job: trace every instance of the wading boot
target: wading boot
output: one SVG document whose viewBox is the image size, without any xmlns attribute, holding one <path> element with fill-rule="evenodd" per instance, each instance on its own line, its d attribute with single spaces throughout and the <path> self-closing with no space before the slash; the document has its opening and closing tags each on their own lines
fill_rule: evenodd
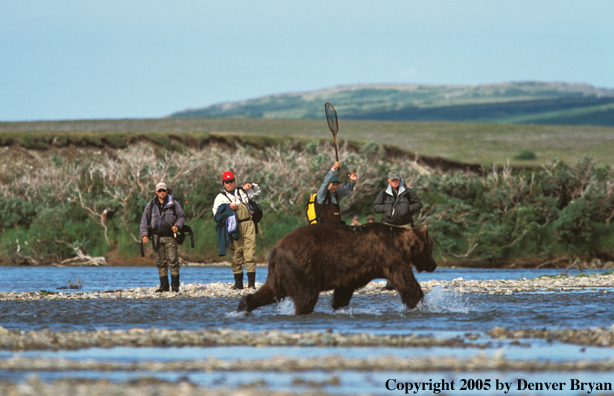
<svg viewBox="0 0 614 396">
<path fill-rule="evenodd" d="M 180 286 L 179 275 L 171 275 L 171 288 L 173 292 L 179 292 L 179 290 Z"/>
<path fill-rule="evenodd" d="M 255 289 L 255 272 L 247 272 L 248 284 L 248 289 Z"/>
<path fill-rule="evenodd" d="M 169 285 L 168 276 L 161 276 L 160 279 L 160 288 L 155 291 L 157 293 L 169 291 Z"/>
<path fill-rule="evenodd" d="M 235 281 L 235 285 L 231 287 L 233 288 L 231 289 L 239 290 L 244 288 L 243 283 L 243 272 L 242 272 L 238 274 L 234 274 Z"/>
</svg>

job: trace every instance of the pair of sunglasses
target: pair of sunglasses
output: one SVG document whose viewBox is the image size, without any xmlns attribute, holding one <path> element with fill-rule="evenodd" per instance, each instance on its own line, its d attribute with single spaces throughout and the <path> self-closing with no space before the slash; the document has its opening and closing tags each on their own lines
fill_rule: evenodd
<svg viewBox="0 0 614 396">
<path fill-rule="evenodd" d="M 167 189 L 160 189 L 158 190 L 156 191 L 158 192 L 167 192 Z"/>
<path fill-rule="evenodd" d="M 224 180 L 223 183 L 226 184 L 234 183 L 235 181 L 235 179 L 231 179 L 229 180 Z"/>
</svg>

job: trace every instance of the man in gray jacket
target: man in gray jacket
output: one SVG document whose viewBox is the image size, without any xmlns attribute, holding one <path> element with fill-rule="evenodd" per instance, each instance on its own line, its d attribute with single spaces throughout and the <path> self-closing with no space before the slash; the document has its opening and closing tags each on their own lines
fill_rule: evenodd
<svg viewBox="0 0 614 396">
<path fill-rule="evenodd" d="M 379 214 L 383 214 L 382 221 L 387 224 L 406 227 L 413 227 L 413 214 L 417 213 L 422 208 L 422 204 L 420 200 L 412 189 L 406 186 L 398 171 L 391 171 L 388 175 L 388 186 L 378 194 L 372 206 L 373 211 Z"/>
<path fill-rule="evenodd" d="M 155 292 L 160 292 L 169 291 L 168 268 L 170 268 L 171 276 L 171 286 L 173 292 L 179 292 L 179 267 L 178 244 L 176 238 L 176 234 L 183 226 L 185 222 L 185 214 L 180 204 L 173 197 L 169 192 L 166 183 L 161 182 L 156 185 L 156 196 L 147 205 L 142 216 L 140 228 L 140 233 L 143 243 L 147 244 L 149 240 L 149 235 L 151 231 L 157 267 L 160 278 L 160 288 Z"/>
<path fill-rule="evenodd" d="M 382 223 L 409 228 L 413 226 L 413 214 L 417 213 L 422 207 L 422 203 L 413 190 L 405 185 L 403 180 L 398 171 L 390 171 L 388 175 L 388 186 L 378 194 L 372 206 L 374 212 L 383 215 L 382 219 Z M 388 281 L 384 290 L 393 290 L 394 286 Z"/>
</svg>

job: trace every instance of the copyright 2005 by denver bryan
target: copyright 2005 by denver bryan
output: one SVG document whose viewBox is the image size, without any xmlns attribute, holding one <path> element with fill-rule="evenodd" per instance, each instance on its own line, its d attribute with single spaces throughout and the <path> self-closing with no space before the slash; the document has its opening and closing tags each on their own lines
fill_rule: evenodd
<svg viewBox="0 0 614 396">
<path fill-rule="evenodd" d="M 471 395 L 476 394 L 516 394 L 534 391 L 548 392 L 548 394 L 567 394 L 567 392 L 574 391 L 589 394 L 600 391 L 612 391 L 612 382 L 592 382 L 574 378 L 562 381 L 540 381 L 518 378 L 511 381 L 506 381 L 495 378 L 471 378 L 455 380 L 445 380 L 413 381 L 399 377 L 387 379 L 384 388 L 394 394 L 465 394 Z"/>
</svg>

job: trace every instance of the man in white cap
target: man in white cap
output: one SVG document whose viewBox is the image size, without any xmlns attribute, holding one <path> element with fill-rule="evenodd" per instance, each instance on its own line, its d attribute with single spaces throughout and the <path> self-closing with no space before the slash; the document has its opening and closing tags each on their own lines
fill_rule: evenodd
<svg viewBox="0 0 614 396">
<path fill-rule="evenodd" d="M 180 284 L 179 277 L 179 265 L 178 245 L 175 235 L 183 226 L 185 222 L 185 214 L 180 204 L 174 199 L 165 182 L 161 182 L 156 185 L 155 197 L 147 205 L 145 209 L 141 220 L 140 233 L 143 243 L 147 244 L 151 234 L 156 260 L 156 264 L 160 278 L 160 288 L 155 292 L 162 292 L 169 291 L 168 269 L 170 268 L 171 276 L 171 286 L 173 292 L 178 292 Z"/>
</svg>

